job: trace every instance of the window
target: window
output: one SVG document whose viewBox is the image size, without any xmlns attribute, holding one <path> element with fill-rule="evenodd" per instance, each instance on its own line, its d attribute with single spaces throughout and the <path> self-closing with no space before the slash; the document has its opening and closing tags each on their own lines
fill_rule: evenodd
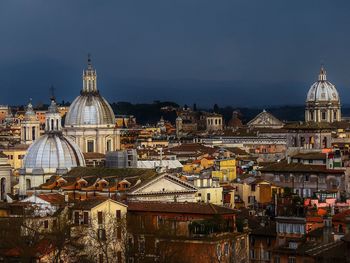
<svg viewBox="0 0 350 263">
<path fill-rule="evenodd" d="M 142 237 L 140 237 L 139 242 L 139 252 L 141 253 L 145 253 L 145 239 L 142 235 Z"/>
<path fill-rule="evenodd" d="M 251 186 L 251 191 L 256 191 L 256 186 L 257 185 L 253 184 Z"/>
<path fill-rule="evenodd" d="M 209 192 L 208 194 L 207 192 L 207 202 L 210 202 L 210 197 L 211 197 Z"/>
<path fill-rule="evenodd" d="M 280 263 L 280 257 L 279 256 L 275 256 L 274 259 L 274 263 Z"/>
<path fill-rule="evenodd" d="M 297 247 L 298 247 L 296 242 L 289 242 L 289 248 L 292 249 L 297 249 Z"/>
<path fill-rule="evenodd" d="M 121 219 L 121 210 L 116 210 L 116 217 L 117 219 Z"/>
<path fill-rule="evenodd" d="M 337 111 L 336 110 L 333 112 L 334 116 L 333 117 L 335 121 L 337 118 Z"/>
<path fill-rule="evenodd" d="M 106 239 L 106 233 L 105 229 L 98 229 L 98 240 L 105 241 Z"/>
<path fill-rule="evenodd" d="M 83 215 L 83 223 L 86 225 L 88 225 L 89 221 L 89 213 L 88 212 L 84 212 Z"/>
<path fill-rule="evenodd" d="M 248 203 L 250 204 L 254 204 L 255 202 L 255 196 L 248 196 Z"/>
<path fill-rule="evenodd" d="M 145 228 L 145 221 L 143 216 L 140 216 L 140 228 L 143 229 Z"/>
<path fill-rule="evenodd" d="M 324 110 L 322 113 L 322 118 L 321 116 L 322 120 L 326 120 L 326 112 Z"/>
<path fill-rule="evenodd" d="M 304 181 L 307 182 L 309 181 L 309 175 L 304 175 Z"/>
<path fill-rule="evenodd" d="M 111 140 L 107 140 L 106 147 L 106 151 L 108 152 L 112 151 L 112 141 Z"/>
<path fill-rule="evenodd" d="M 288 263 L 296 263 L 296 258 L 294 257 L 288 257 Z"/>
<path fill-rule="evenodd" d="M 94 141 L 92 140 L 88 140 L 87 143 L 87 152 L 94 152 Z"/>
<path fill-rule="evenodd" d="M 102 211 L 98 211 L 98 224 L 102 224 L 103 222 L 103 216 Z"/>
<path fill-rule="evenodd" d="M 74 213 L 74 222 L 75 224 L 79 224 L 79 213 L 80 212 L 76 211 Z"/>
<path fill-rule="evenodd" d="M 48 220 L 44 220 L 44 228 L 47 229 L 48 229 L 49 225 L 49 224 Z"/>
</svg>

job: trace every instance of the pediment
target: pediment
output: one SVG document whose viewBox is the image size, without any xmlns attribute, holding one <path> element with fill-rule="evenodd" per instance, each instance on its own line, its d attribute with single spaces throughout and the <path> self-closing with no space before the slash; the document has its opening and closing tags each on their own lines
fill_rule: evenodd
<svg viewBox="0 0 350 263">
<path fill-rule="evenodd" d="M 139 186 L 135 190 L 130 192 L 130 194 L 145 194 L 162 193 L 167 194 L 165 193 L 184 192 L 196 192 L 197 190 L 195 187 L 190 184 L 186 182 L 184 182 L 177 178 L 172 176 L 167 175 L 165 176 L 161 176 L 144 185 Z"/>
<path fill-rule="evenodd" d="M 248 126 L 282 126 L 283 124 L 284 123 L 271 114 L 265 111 L 264 111 L 260 113 L 254 118 L 250 121 L 248 122 Z"/>
</svg>

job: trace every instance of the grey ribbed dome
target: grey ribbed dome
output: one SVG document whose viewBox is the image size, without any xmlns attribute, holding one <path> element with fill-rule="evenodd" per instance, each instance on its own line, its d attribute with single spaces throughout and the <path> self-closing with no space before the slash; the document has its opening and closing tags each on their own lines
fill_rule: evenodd
<svg viewBox="0 0 350 263">
<path fill-rule="evenodd" d="M 108 102 L 98 93 L 82 92 L 82 94 L 75 99 L 71 105 L 65 119 L 65 127 L 72 126 L 98 125 L 96 126 L 104 125 L 115 125 L 115 117 L 112 109 Z"/>
<path fill-rule="evenodd" d="M 42 136 L 31 145 L 28 150 L 25 156 L 23 164 L 23 168 L 27 170 L 43 169 L 44 173 L 50 172 L 54 173 L 58 170 L 69 170 L 74 167 L 85 166 L 85 161 L 82 153 L 77 145 L 70 139 L 57 132 L 52 133 L 48 133 Z"/>
<path fill-rule="evenodd" d="M 83 87 L 81 91 L 81 95 L 76 98 L 71 105 L 67 114 L 65 122 L 65 127 L 72 126 L 70 127 L 89 126 L 115 126 L 115 118 L 114 113 L 111 107 L 107 101 L 101 96 L 97 88 L 97 76 L 96 71 L 92 66 L 91 60 L 89 56 L 88 61 L 88 65 L 87 69 L 83 71 Z"/>
<path fill-rule="evenodd" d="M 338 102 L 340 101 L 338 92 L 333 84 L 326 80 L 326 72 L 322 66 L 319 76 L 318 81 L 313 84 L 310 88 L 308 92 L 306 101 L 309 102 Z"/>
</svg>

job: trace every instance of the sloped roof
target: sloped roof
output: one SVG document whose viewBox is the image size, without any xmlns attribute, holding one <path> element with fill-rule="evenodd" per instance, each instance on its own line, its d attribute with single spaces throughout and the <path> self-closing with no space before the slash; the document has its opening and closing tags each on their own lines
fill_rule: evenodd
<svg viewBox="0 0 350 263">
<path fill-rule="evenodd" d="M 316 152 L 312 152 L 308 153 L 299 153 L 291 157 L 296 159 L 311 160 L 321 160 L 319 159 L 325 160 L 327 155 L 325 154 L 327 153 Z"/>
<path fill-rule="evenodd" d="M 51 204 L 60 204 L 64 203 L 64 196 L 61 194 L 55 193 L 52 193 L 48 194 L 41 194 L 37 195 L 37 197 Z"/>
<path fill-rule="evenodd" d="M 338 174 L 343 174 L 344 172 L 343 170 L 329 169 L 327 169 L 326 165 L 307 165 L 299 163 L 288 163 L 286 160 L 258 169 L 262 172 L 298 172 L 303 173 L 301 172 L 310 173 L 317 173 Z"/>
<path fill-rule="evenodd" d="M 128 205 L 128 211 L 133 212 L 155 212 L 172 213 L 193 214 L 212 215 L 216 215 L 235 214 L 235 210 L 228 208 L 212 204 L 179 202 L 167 202 L 169 203 L 161 202 L 130 202 L 126 205 Z"/>
<path fill-rule="evenodd" d="M 75 168 L 74 168 L 65 175 L 65 179 L 67 177 L 81 177 L 94 176 L 104 178 L 102 177 L 113 176 L 120 177 L 124 178 L 136 176 L 151 175 L 157 174 L 155 170 L 148 169 L 130 168 L 116 168 L 94 167 L 77 167 Z"/>
</svg>

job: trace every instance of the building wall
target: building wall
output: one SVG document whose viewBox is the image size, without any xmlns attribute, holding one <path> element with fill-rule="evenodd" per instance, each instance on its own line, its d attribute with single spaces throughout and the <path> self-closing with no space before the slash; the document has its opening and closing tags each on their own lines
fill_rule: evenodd
<svg viewBox="0 0 350 263">
<path fill-rule="evenodd" d="M 3 153 L 8 156 L 8 164 L 10 164 L 12 168 L 16 170 L 21 168 L 23 164 L 23 160 L 25 155 L 27 151 L 26 149 L 20 149 L 10 148 L 8 149 L 3 149 Z"/>
<path fill-rule="evenodd" d="M 199 200 L 206 203 L 210 203 L 218 205 L 223 205 L 223 191 L 222 187 L 212 187 L 208 188 L 199 188 L 197 194 L 197 196 L 201 199 Z"/>
</svg>

